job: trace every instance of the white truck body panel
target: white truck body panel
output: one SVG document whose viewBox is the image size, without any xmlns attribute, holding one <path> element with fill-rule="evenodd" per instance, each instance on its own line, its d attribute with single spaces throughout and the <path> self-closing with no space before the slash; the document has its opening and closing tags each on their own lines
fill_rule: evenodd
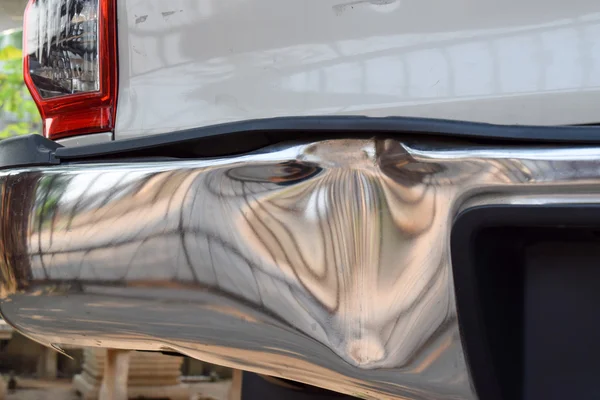
<svg viewBox="0 0 600 400">
<path fill-rule="evenodd" d="M 505 124 L 579 124 L 600 122 L 600 2 L 593 0 L 562 1 L 558 0 L 419 0 L 362 0 L 342 2 L 338 0 L 120 0 L 118 4 L 119 88 L 115 139 L 121 139 L 181 130 L 232 121 L 280 116 L 324 115 L 411 116 L 456 119 Z"/>
</svg>

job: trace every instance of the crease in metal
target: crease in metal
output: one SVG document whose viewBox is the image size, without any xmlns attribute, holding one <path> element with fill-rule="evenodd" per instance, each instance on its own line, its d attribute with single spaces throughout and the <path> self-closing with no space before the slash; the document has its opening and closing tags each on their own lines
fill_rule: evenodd
<svg viewBox="0 0 600 400">
<path fill-rule="evenodd" d="M 514 146 L 510 150 L 431 141 L 418 143 L 384 139 L 342 139 L 279 146 L 269 151 L 229 158 L 160 162 L 77 164 L 43 168 L 24 168 L 0 174 L 2 197 L 1 217 L 0 312 L 15 328 L 43 344 L 55 346 L 97 346 L 151 350 L 169 349 L 211 362 L 292 379 L 365 398 L 414 399 L 475 399 L 460 339 L 450 261 L 449 237 L 453 218 L 467 204 L 590 202 L 600 191 L 600 148 L 529 148 Z"/>
</svg>

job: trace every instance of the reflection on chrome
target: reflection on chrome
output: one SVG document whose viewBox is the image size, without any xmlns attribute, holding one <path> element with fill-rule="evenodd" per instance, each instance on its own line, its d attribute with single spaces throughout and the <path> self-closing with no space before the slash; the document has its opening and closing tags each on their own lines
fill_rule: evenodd
<svg viewBox="0 0 600 400">
<path fill-rule="evenodd" d="M 600 177 L 600 148 L 511 148 L 507 150 L 423 141 L 419 143 L 353 139 L 289 145 L 238 157 L 209 160 L 71 165 L 4 172 L 0 177 L 2 191 L 0 289 L 2 315 L 21 332 L 46 345 L 71 345 L 177 351 L 208 361 L 288 378 L 367 398 L 474 399 L 459 336 L 449 254 L 449 233 L 452 220 L 464 204 L 489 198 L 498 203 L 534 196 L 545 198 L 568 192 L 572 202 L 598 192 Z"/>
</svg>

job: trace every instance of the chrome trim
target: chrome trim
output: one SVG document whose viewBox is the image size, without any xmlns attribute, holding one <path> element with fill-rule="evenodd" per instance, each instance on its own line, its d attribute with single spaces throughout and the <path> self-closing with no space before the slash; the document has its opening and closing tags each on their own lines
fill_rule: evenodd
<svg viewBox="0 0 600 400">
<path fill-rule="evenodd" d="M 285 145 L 238 157 L 187 161 L 87 164 L 13 170 L 0 174 L 2 195 L 0 312 L 17 330 L 42 343 L 57 347 L 69 345 L 177 351 L 207 361 L 300 381 L 366 398 L 425 399 L 475 399 L 459 336 L 449 253 L 449 234 L 452 220 L 461 209 L 472 204 L 597 202 L 600 188 L 600 147 L 554 148 L 464 146 L 445 142 L 347 139 Z"/>
</svg>

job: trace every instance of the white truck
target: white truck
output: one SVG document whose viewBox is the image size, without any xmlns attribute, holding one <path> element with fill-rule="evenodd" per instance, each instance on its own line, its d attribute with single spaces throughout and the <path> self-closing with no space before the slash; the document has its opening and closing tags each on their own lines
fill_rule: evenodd
<svg viewBox="0 0 600 400">
<path fill-rule="evenodd" d="M 600 240 L 600 2 L 539 0 L 357 0 L 31 0 L 25 14 L 24 77 L 44 120 L 44 134 L 0 142 L 0 313 L 15 329 L 56 350 L 66 345 L 172 352 L 286 381 L 242 388 L 242 398 L 353 396 L 357 398 L 467 400 L 598 399 L 595 377 L 600 369 L 600 325 L 597 317 Z"/>
</svg>

